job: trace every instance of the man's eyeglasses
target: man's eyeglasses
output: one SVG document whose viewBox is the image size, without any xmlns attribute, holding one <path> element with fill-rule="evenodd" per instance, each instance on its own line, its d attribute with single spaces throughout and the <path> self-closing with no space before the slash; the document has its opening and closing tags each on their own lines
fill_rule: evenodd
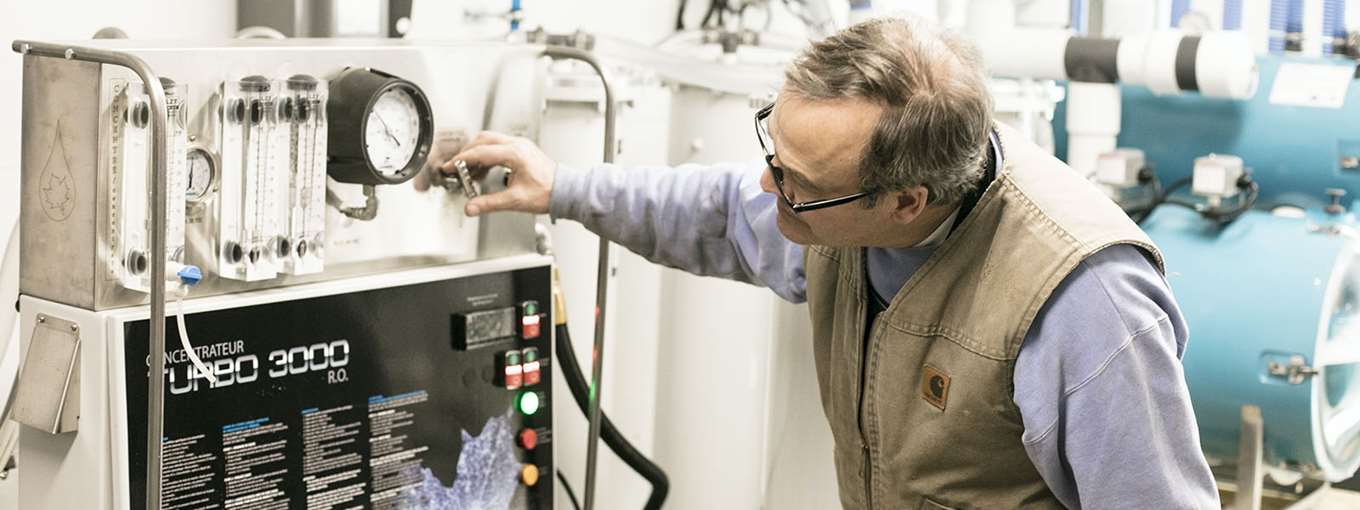
<svg viewBox="0 0 1360 510">
<path fill-rule="evenodd" d="M 795 203 L 784 190 L 784 169 L 773 164 L 774 154 L 773 149 L 773 141 L 768 131 L 767 120 L 772 112 L 774 105 L 773 103 L 759 110 L 755 116 L 755 125 L 759 142 L 765 154 L 766 161 L 781 199 L 795 213 L 801 213 L 846 204 L 870 195 L 870 192 L 860 192 L 840 197 L 806 202 Z"/>
</svg>

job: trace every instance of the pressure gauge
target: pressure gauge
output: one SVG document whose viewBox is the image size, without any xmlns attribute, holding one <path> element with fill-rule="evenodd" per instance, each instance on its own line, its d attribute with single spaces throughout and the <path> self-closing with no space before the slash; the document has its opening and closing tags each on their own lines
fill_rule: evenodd
<svg viewBox="0 0 1360 510">
<path fill-rule="evenodd" d="M 198 202 L 204 199 L 213 189 L 216 179 L 217 171 L 216 158 L 203 147 L 190 147 L 187 157 L 186 186 L 186 199 L 190 202 Z"/>
<path fill-rule="evenodd" d="M 328 119 L 328 174 L 337 181 L 369 185 L 402 183 L 415 176 L 423 166 L 430 153 L 433 136 L 432 110 L 423 92 L 414 83 L 380 71 L 361 68 L 349 68 L 329 83 L 330 96 L 326 108 Z"/>
</svg>

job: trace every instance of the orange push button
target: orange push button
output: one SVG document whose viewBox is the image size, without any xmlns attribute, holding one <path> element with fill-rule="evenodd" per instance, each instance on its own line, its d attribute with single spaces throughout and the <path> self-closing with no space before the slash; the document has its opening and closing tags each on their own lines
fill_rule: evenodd
<svg viewBox="0 0 1360 510">
<path fill-rule="evenodd" d="M 530 464 L 525 464 L 522 469 L 520 475 L 521 480 L 524 485 L 531 487 L 536 485 L 539 479 L 539 471 L 536 465 Z"/>
</svg>

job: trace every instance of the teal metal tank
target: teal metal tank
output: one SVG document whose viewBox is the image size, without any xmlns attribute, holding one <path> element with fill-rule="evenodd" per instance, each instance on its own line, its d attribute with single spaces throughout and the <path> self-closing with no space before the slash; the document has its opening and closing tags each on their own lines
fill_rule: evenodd
<svg viewBox="0 0 1360 510">
<path fill-rule="evenodd" d="M 1329 215 L 1317 210 L 1292 217 L 1253 210 L 1223 229 L 1186 208 L 1162 205 L 1142 225 L 1166 256 L 1168 281 L 1189 324 L 1190 338 L 1183 361 L 1204 451 L 1212 463 L 1231 464 L 1237 460 L 1241 407 L 1248 404 L 1259 406 L 1264 420 L 1265 462 L 1283 478 L 1292 473 L 1335 482 L 1349 478 L 1360 464 L 1360 349 L 1360 279 L 1354 214 Z"/>
</svg>

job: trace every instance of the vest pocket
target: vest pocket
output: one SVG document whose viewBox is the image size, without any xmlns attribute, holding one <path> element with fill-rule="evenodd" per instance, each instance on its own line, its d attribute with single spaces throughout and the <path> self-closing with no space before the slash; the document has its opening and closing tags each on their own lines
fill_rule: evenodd
<svg viewBox="0 0 1360 510">
<path fill-rule="evenodd" d="M 922 504 L 920 505 L 919 510 L 958 510 L 953 507 L 946 506 L 938 503 L 928 498 L 923 498 Z"/>
</svg>

